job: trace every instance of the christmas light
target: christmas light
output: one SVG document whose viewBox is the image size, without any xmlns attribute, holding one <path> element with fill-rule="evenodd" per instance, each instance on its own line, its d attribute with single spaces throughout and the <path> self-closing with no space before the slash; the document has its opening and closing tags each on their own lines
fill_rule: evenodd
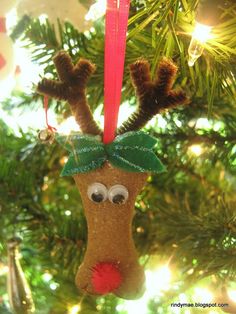
<svg viewBox="0 0 236 314">
<path fill-rule="evenodd" d="M 76 313 L 80 312 L 81 308 L 81 306 L 77 304 L 77 305 L 72 306 L 69 310 L 68 314 L 78 314 Z"/>
<path fill-rule="evenodd" d="M 211 33 L 212 27 L 210 26 L 198 23 L 196 23 L 196 24 L 189 47 L 188 51 L 189 57 L 188 64 L 189 66 L 193 66 L 196 60 L 202 55 L 204 48 L 204 43 L 212 37 Z"/>
<path fill-rule="evenodd" d="M 59 133 L 61 133 L 65 135 L 69 135 L 72 131 L 80 131 L 80 129 L 78 125 L 75 120 L 75 118 L 71 116 L 71 117 L 68 118 L 61 123 L 57 128 Z"/>
<path fill-rule="evenodd" d="M 230 290 L 232 291 L 228 291 L 229 298 L 234 302 L 236 302 L 236 290 L 234 291 Z"/>
<path fill-rule="evenodd" d="M 49 273 L 47 272 L 43 274 L 42 277 L 45 282 L 49 282 L 52 278 L 53 276 Z"/>
<path fill-rule="evenodd" d="M 51 283 L 50 286 L 51 291 L 52 290 L 56 290 L 58 288 L 59 284 L 54 282 L 55 283 Z"/>
<path fill-rule="evenodd" d="M 171 277 L 171 272 L 168 266 L 168 264 L 166 264 L 162 266 L 153 271 L 149 270 L 145 270 L 146 282 L 146 291 L 142 298 L 138 300 L 133 301 L 133 300 L 124 301 L 124 303 L 117 306 L 116 309 L 119 313 L 120 312 L 124 310 L 128 313 L 130 314 L 134 314 L 138 313 L 147 314 L 149 313 L 148 307 L 148 303 L 149 303 L 151 298 L 157 297 L 161 295 L 162 291 L 166 291 L 167 290 L 171 287 L 170 283 Z"/>
<path fill-rule="evenodd" d="M 204 43 L 212 37 L 211 31 L 213 26 L 217 25 L 219 21 L 221 12 L 221 7 L 223 4 L 223 0 L 199 0 L 198 6 L 196 14 L 196 25 L 192 37 L 188 51 L 189 55 L 188 65 L 193 66 L 196 60 L 202 55 L 204 48 Z"/>
<path fill-rule="evenodd" d="M 197 156 L 200 156 L 201 155 L 203 150 L 202 149 L 201 145 L 193 145 L 189 147 L 190 152 Z"/>
<path fill-rule="evenodd" d="M 212 302 L 213 298 L 213 294 L 207 289 L 200 288 L 196 288 L 195 291 L 194 295 L 194 299 L 198 302 L 203 302 L 208 303 Z"/>
<path fill-rule="evenodd" d="M 182 293 L 179 295 L 179 301 L 182 303 L 188 303 L 188 299 L 186 294 Z"/>
<path fill-rule="evenodd" d="M 169 268 L 168 265 L 165 265 L 153 272 L 149 271 L 146 271 L 146 285 L 147 291 L 150 296 L 154 296 L 157 292 L 157 291 L 166 290 L 170 287 L 171 273 Z"/>
<path fill-rule="evenodd" d="M 62 159 L 61 157 L 59 161 L 60 165 L 64 166 L 67 162 L 68 161 L 68 157 L 67 156 L 63 156 Z"/>
<path fill-rule="evenodd" d="M 97 0 L 97 2 L 92 5 L 91 6 L 88 12 L 85 17 L 86 22 L 87 21 L 91 20 L 94 21 L 101 17 L 105 14 L 106 8 L 106 0 Z"/>
<path fill-rule="evenodd" d="M 3 264 L 0 264 L 0 276 L 7 274 L 9 270 L 9 267 Z"/>
</svg>

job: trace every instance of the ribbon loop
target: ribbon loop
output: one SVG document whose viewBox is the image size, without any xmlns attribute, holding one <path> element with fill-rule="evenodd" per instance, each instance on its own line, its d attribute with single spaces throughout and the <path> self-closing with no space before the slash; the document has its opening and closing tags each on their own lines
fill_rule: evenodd
<svg viewBox="0 0 236 314">
<path fill-rule="evenodd" d="M 57 131 L 57 129 L 49 124 L 48 121 L 48 100 L 49 102 L 48 96 L 44 96 L 44 102 L 45 118 L 47 127 L 50 131 L 55 132 Z"/>
<path fill-rule="evenodd" d="M 104 135 L 103 142 L 107 144 L 113 141 L 115 137 L 115 133 L 117 125 L 118 115 L 120 102 L 124 67 L 126 43 L 126 36 L 128 20 L 130 0 L 107 0 L 105 35 L 105 58 L 104 91 Z"/>
<path fill-rule="evenodd" d="M 4 17 L 0 17 L 0 33 L 6 33 L 6 18 Z"/>
</svg>

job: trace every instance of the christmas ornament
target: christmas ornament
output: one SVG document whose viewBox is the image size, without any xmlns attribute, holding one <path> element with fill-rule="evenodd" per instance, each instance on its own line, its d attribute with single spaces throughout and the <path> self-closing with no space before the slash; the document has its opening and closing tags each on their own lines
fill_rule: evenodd
<svg viewBox="0 0 236 314">
<path fill-rule="evenodd" d="M 1 0 L 0 5 L 0 44 L 1 42 L 0 51 L 0 80 L 3 80 L 14 71 L 14 54 L 13 43 L 10 37 L 7 35 L 6 30 L 6 19 L 5 17 L 9 10 L 15 5 L 16 1 Z"/>
<path fill-rule="evenodd" d="M 61 52 L 53 59 L 61 82 L 44 79 L 38 86 L 38 92 L 60 100 L 68 100 L 75 118 L 84 134 L 73 134 L 69 136 L 56 135 L 57 141 L 70 152 L 70 157 L 63 170 L 61 175 L 73 175 L 81 194 L 88 225 L 88 245 L 84 261 L 79 270 L 76 279 L 77 286 L 88 293 L 101 294 L 113 291 L 117 296 L 129 299 L 138 298 L 143 293 L 144 273 L 138 262 L 138 257 L 133 243 L 131 229 L 135 199 L 145 182 L 150 172 L 163 172 L 164 167 L 152 150 L 157 140 L 142 132 L 137 130 L 141 128 L 156 114 L 162 110 L 186 103 L 186 96 L 180 91 L 171 90 L 177 69 L 171 61 L 165 59 L 160 63 L 155 81 L 151 81 L 148 62 L 144 60 L 139 60 L 131 66 L 131 74 L 139 99 L 139 106 L 137 110 L 117 131 L 118 135 L 112 143 L 105 144 L 100 141 L 102 133 L 93 118 L 86 99 L 85 88 L 89 77 L 95 69 L 89 61 L 81 59 L 74 67 L 69 57 L 65 52 Z"/>
<path fill-rule="evenodd" d="M 38 135 L 38 139 L 44 144 L 51 144 L 53 143 L 55 138 L 55 134 L 56 128 L 51 126 L 48 121 L 48 97 L 45 96 L 44 99 L 44 103 L 45 117 L 47 128 L 39 131 Z"/>
<path fill-rule="evenodd" d="M 19 253 L 19 248 L 20 238 L 14 238 L 8 241 L 8 265 L 9 269 L 8 274 L 8 293 L 11 310 L 16 314 L 27 314 L 34 313 L 35 310 L 30 289 L 25 277 L 24 273 L 20 264 Z"/>
<path fill-rule="evenodd" d="M 125 36 L 127 24 L 129 1 L 120 0 L 118 8 L 116 1 L 108 0 L 105 45 L 105 125 L 103 134 L 94 119 L 87 102 L 85 89 L 90 76 L 95 70 L 95 66 L 85 59 L 80 59 L 75 66 L 66 52 L 59 52 L 53 60 L 59 77 L 59 81 L 44 79 L 38 86 L 38 93 L 69 102 L 73 114 L 80 127 L 82 133 L 73 133 L 68 136 L 57 134 L 56 139 L 71 154 L 62 172 L 62 176 L 72 175 L 81 194 L 88 226 L 88 242 L 85 256 L 76 276 L 76 284 L 78 288 L 87 293 L 100 295 L 112 292 L 120 297 L 128 299 L 137 299 L 144 293 L 144 269 L 138 264 L 138 257 L 132 237 L 132 221 L 134 213 L 134 205 L 136 197 L 144 185 L 149 174 L 153 172 L 159 173 L 165 170 L 164 166 L 154 153 L 153 148 L 156 143 L 156 139 L 139 130 L 155 115 L 163 110 L 187 103 L 186 95 L 181 91 L 172 90 L 173 82 L 178 68 L 170 60 L 164 59 L 160 62 L 155 79 L 151 79 L 149 63 L 145 60 L 139 60 L 130 66 L 131 77 L 139 99 L 139 105 L 137 109 L 125 123 L 116 131 L 116 126 L 121 90 L 125 49 Z"/>
<path fill-rule="evenodd" d="M 81 32 L 86 30 L 91 27 L 91 23 L 85 20 L 85 16 L 89 10 L 84 6 L 77 0 L 59 0 L 61 1 L 53 0 L 48 1 L 44 0 L 34 0 L 34 5 L 32 5 L 32 0 L 20 0 L 17 10 L 19 16 L 22 17 L 25 15 L 27 15 L 33 18 L 37 18 L 42 15 L 45 14 L 54 25 L 57 25 L 57 20 L 64 21 L 68 21 Z"/>
<path fill-rule="evenodd" d="M 48 144 L 46 143 L 52 144 L 54 141 L 55 136 L 53 131 L 47 128 L 48 129 L 46 129 L 39 131 L 38 136 L 39 140 L 44 144 Z"/>
</svg>

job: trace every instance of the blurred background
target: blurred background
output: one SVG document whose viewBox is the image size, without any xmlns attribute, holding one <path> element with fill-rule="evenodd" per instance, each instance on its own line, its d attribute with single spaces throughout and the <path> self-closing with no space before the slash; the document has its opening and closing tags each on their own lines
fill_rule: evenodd
<svg viewBox="0 0 236 314">
<path fill-rule="evenodd" d="M 42 143 L 38 138 L 38 132 L 46 128 L 42 97 L 36 93 L 36 85 L 43 77 L 57 78 L 52 59 L 57 51 L 66 50 L 75 62 L 81 57 L 89 59 L 96 64 L 97 69 L 89 82 L 87 92 L 96 121 L 103 127 L 104 15 L 107 1 L 49 0 L 0 0 L 0 313 L 75 314 L 112 313 L 131 314 L 161 314 L 236 313 L 236 132 L 235 108 L 236 90 L 236 1 L 158 0 L 131 0 L 127 39 L 127 46 L 119 125 L 136 109 L 136 96 L 129 77 L 128 65 L 141 57 L 145 57 L 150 63 L 153 76 L 160 60 L 165 56 L 173 59 L 179 68 L 175 86 L 183 89 L 190 99 L 190 104 L 168 112 L 164 112 L 151 120 L 144 129 L 158 140 L 155 151 L 167 168 L 166 173 L 151 176 L 135 203 L 136 213 L 133 223 L 133 235 L 141 263 L 145 267 L 146 279 L 146 292 L 140 300 L 128 301 L 110 295 L 98 298 L 79 294 L 74 283 L 75 274 L 83 258 L 86 247 L 87 229 L 80 196 L 72 177 L 60 178 L 60 172 L 68 158 L 66 152 L 55 143 Z M 79 130 L 66 103 L 49 100 L 48 118 L 51 124 L 64 134 Z M 196 303 L 217 304 L 211 307 L 189 307 L 171 306 L 171 304 Z"/>
</svg>

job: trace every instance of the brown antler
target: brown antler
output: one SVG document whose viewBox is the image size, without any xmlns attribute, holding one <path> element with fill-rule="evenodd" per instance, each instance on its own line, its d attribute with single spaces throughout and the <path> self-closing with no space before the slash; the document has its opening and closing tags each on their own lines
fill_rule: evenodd
<svg viewBox="0 0 236 314">
<path fill-rule="evenodd" d="M 83 133 L 98 135 L 103 133 L 98 126 L 93 118 L 91 111 L 87 102 L 86 95 L 85 91 L 87 82 L 90 76 L 95 70 L 95 66 L 87 60 L 81 58 L 75 66 L 74 66 L 69 55 L 65 52 L 61 51 L 53 59 L 60 81 L 56 81 L 47 79 L 43 79 L 38 85 L 37 91 L 42 94 L 55 98 L 59 100 L 67 100 L 69 103 L 73 114 Z"/>
<path fill-rule="evenodd" d="M 141 129 L 151 118 L 162 110 L 172 108 L 177 106 L 180 104 L 187 104 L 188 100 L 184 92 L 180 90 L 179 91 L 171 90 L 177 70 L 177 66 L 167 59 L 163 59 L 160 63 L 157 72 L 155 81 L 151 80 L 149 63 L 145 60 L 141 59 L 130 65 L 130 72 L 133 84 L 136 90 L 139 101 L 139 107 L 131 116 L 127 121 L 123 123 L 121 127 L 118 129 L 117 134 L 122 134 L 126 132 Z"/>
</svg>

